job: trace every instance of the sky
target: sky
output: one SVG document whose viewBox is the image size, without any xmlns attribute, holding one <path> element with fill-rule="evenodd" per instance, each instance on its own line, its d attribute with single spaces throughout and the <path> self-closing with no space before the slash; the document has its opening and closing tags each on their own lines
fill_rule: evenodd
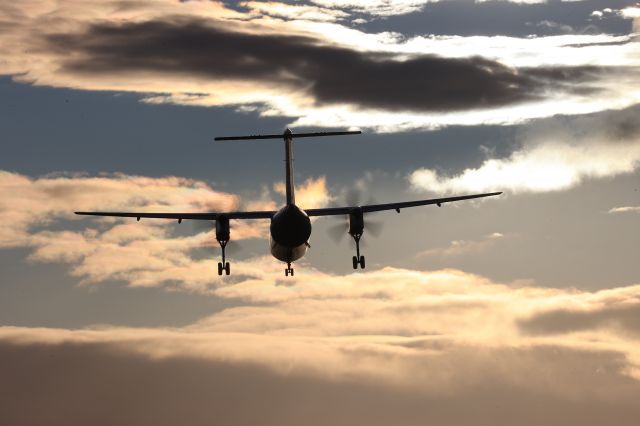
<svg viewBox="0 0 640 426">
<path fill-rule="evenodd" d="M 476 425 L 515 424 L 636 425 L 640 411 L 640 271 L 638 265 L 640 210 L 640 2 L 629 0 L 310 0 L 306 1 L 28 0 L 0 3 L 0 402 L 0 423 L 13 425 L 324 424 Z M 215 136 L 282 132 L 287 126 L 295 131 L 362 130 L 362 135 L 294 141 L 296 199 L 303 209 L 342 205 L 357 191 L 362 203 L 400 201 L 503 190 L 501 197 L 373 214 L 371 220 L 385 224 L 380 236 L 363 236 L 367 270 L 352 271 L 353 246 L 348 237 L 336 243 L 327 234 L 345 218 L 314 219 L 311 247 L 291 278 L 283 276 L 285 265 L 268 254 L 268 222 L 232 221 L 229 277 L 216 275 L 220 252 L 210 223 L 75 217 L 78 210 L 185 211 L 189 212 L 276 209 L 284 203 L 283 146 L 278 140 L 213 142 Z"/>
</svg>

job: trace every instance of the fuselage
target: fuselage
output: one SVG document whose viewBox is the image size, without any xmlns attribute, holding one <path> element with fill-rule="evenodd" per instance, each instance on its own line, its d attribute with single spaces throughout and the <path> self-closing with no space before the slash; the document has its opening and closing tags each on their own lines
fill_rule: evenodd
<svg viewBox="0 0 640 426">
<path fill-rule="evenodd" d="M 278 211 L 272 218 L 270 228 L 270 246 L 272 255 L 277 259 L 288 263 L 300 259 L 306 252 L 312 228 L 310 219 L 304 211 L 294 204 L 289 204 Z"/>
</svg>

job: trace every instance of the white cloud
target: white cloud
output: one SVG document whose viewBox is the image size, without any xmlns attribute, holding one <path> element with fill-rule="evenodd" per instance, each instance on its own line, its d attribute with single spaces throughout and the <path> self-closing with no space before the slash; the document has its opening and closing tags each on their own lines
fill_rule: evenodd
<svg viewBox="0 0 640 426">
<path fill-rule="evenodd" d="M 621 207 L 615 207 L 609 210 L 608 213 L 626 213 L 633 212 L 640 213 L 640 206 L 625 206 Z"/>
<path fill-rule="evenodd" d="M 505 159 L 488 159 L 480 167 L 468 169 L 451 177 L 443 177 L 433 170 L 423 169 L 413 172 L 410 178 L 411 184 L 418 188 L 439 193 L 503 190 L 511 192 L 544 192 L 570 189 L 587 179 L 609 177 L 632 172 L 638 168 L 640 160 L 640 143 L 629 144 L 620 146 L 612 145 L 565 145 L 553 143 L 547 143 L 517 151 Z"/>
<path fill-rule="evenodd" d="M 620 10 L 620 13 L 623 17 L 628 18 L 634 19 L 636 18 L 640 18 L 640 7 L 629 7 Z"/>
<path fill-rule="evenodd" d="M 479 167 L 466 169 L 451 176 L 443 176 L 433 169 L 420 169 L 413 172 L 409 178 L 412 185 L 416 188 L 438 193 L 504 190 L 515 193 L 520 192 L 541 192 L 565 190 L 573 187 L 588 179 L 611 177 L 633 172 L 640 167 L 640 138 L 635 125 L 635 109 L 588 118 L 570 120 L 548 121 L 535 127 L 526 137 L 522 148 L 516 150 L 506 158 L 491 158 L 486 160 Z"/>
<path fill-rule="evenodd" d="M 436 2 L 440 0 L 310 0 L 315 4 L 324 8 L 347 10 L 350 13 L 359 13 L 374 16 L 387 16 L 402 15 L 417 12 L 423 9 L 429 3 Z"/>
<path fill-rule="evenodd" d="M 268 2 L 256 1 L 249 1 L 240 3 L 241 6 L 249 8 L 252 13 L 257 13 L 269 16 L 295 20 L 316 21 L 327 21 L 332 22 L 349 16 L 349 14 L 343 11 L 306 5 L 291 4 L 267 1 Z"/>
</svg>

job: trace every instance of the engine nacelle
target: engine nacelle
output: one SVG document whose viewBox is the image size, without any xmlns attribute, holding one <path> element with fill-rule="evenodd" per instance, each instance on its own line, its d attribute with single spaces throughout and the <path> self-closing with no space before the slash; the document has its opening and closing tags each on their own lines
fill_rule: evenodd
<svg viewBox="0 0 640 426">
<path fill-rule="evenodd" d="M 349 228 L 348 233 L 353 236 L 356 235 L 362 235 L 364 230 L 364 222 L 363 213 L 362 209 L 358 207 L 352 210 L 349 214 Z"/>
<path fill-rule="evenodd" d="M 219 242 L 225 242 L 229 241 L 230 237 L 230 225 L 228 217 L 224 216 L 225 215 L 221 215 L 216 218 L 216 240 Z"/>
</svg>

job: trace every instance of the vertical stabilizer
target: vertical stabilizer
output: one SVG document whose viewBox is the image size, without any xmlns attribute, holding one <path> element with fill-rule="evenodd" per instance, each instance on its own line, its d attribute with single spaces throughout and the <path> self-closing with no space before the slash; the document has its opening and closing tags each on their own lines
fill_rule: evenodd
<svg viewBox="0 0 640 426">
<path fill-rule="evenodd" d="M 286 178 L 285 186 L 286 196 L 286 204 L 289 205 L 295 204 L 293 165 L 292 142 L 294 137 L 299 138 L 313 137 L 361 134 L 361 131 L 348 131 L 326 132 L 298 133 L 294 133 L 288 127 L 282 135 L 276 135 L 272 134 L 262 135 L 234 136 L 220 137 L 216 137 L 215 140 L 220 141 L 245 140 L 258 139 L 276 139 L 283 138 L 285 146 Z"/>
<path fill-rule="evenodd" d="M 286 205 L 290 205 L 295 204 L 295 196 L 293 162 L 292 146 L 293 136 L 291 130 L 287 128 L 283 135 L 285 147 L 286 176 L 285 184 L 286 198 Z"/>
</svg>

